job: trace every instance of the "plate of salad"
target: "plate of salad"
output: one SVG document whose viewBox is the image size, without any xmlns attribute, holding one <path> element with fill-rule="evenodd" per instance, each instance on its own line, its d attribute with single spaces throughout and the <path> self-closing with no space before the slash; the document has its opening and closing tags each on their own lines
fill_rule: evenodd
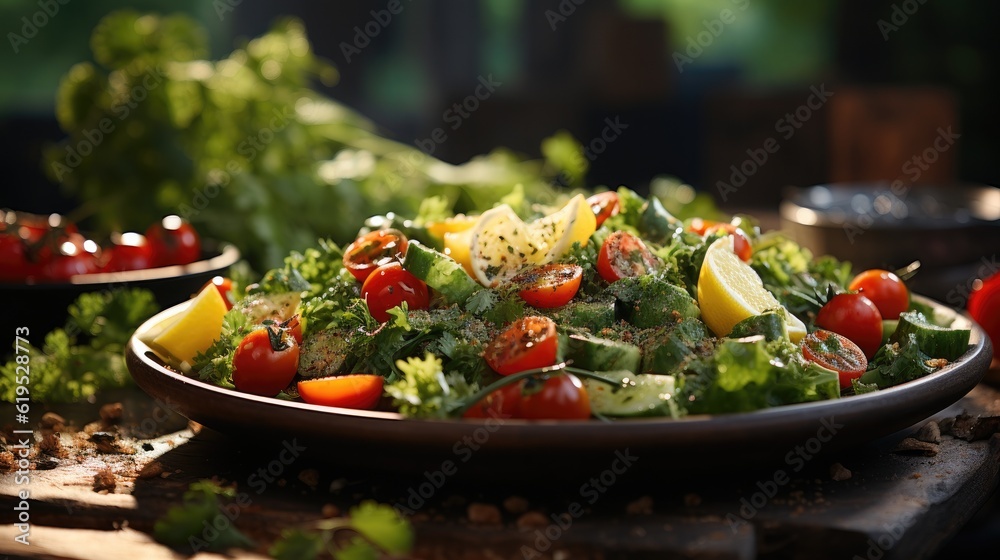
<svg viewBox="0 0 1000 560">
<path fill-rule="evenodd" d="M 991 345 L 974 322 L 935 302 L 909 293 L 904 280 L 891 271 L 871 270 L 853 275 L 849 264 L 813 254 L 777 232 L 762 233 L 751 216 L 737 216 L 728 222 L 675 218 L 655 196 L 644 197 L 624 187 L 588 197 L 579 194 L 554 207 L 535 206 L 520 214 L 504 203 L 480 214 L 410 219 L 390 214 L 367 219 L 354 242 L 342 247 L 328 241 L 289 257 L 251 286 L 209 285 L 190 301 L 155 315 L 134 334 L 126 353 L 128 368 L 141 388 L 197 422 L 232 434 L 269 434 L 318 442 L 343 461 L 390 467 L 430 465 L 445 459 L 483 457 L 488 469 L 544 457 L 547 465 L 579 466 L 625 448 L 653 463 L 703 465 L 738 452 L 743 460 L 779 456 L 792 447 L 819 436 L 824 451 L 842 448 L 895 432 L 957 401 L 979 381 L 989 366 Z"/>
</svg>

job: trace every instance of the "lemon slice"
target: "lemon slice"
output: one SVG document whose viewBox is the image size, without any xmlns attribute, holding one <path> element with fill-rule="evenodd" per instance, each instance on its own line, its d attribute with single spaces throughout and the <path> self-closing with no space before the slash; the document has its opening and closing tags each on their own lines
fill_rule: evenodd
<svg viewBox="0 0 1000 560">
<path fill-rule="evenodd" d="M 186 309 L 176 316 L 172 322 L 157 332 L 150 333 L 152 340 L 143 340 L 158 352 L 176 361 L 182 369 L 188 370 L 196 355 L 206 350 L 220 337 L 224 318 L 227 308 L 217 288 L 210 283 L 194 298 L 189 303 Z"/>
<path fill-rule="evenodd" d="M 596 218 L 590 206 L 582 195 L 576 195 L 563 208 L 554 213 L 538 219 L 529 224 L 529 232 L 536 246 L 543 250 L 529 259 L 534 264 L 544 264 L 552 262 L 566 254 L 576 241 L 585 247 L 591 235 L 596 231 Z"/>
<path fill-rule="evenodd" d="M 733 247 L 733 236 L 726 236 L 715 241 L 708 249 L 698 279 L 697 292 L 703 320 L 717 336 L 727 336 L 737 323 L 745 319 L 782 306 L 772 294 L 764 288 L 762 280 L 751 267 L 736 256 Z M 797 342 L 806 335 L 805 324 L 786 310 L 786 324 L 789 336 L 793 342 Z"/>
<path fill-rule="evenodd" d="M 453 232 L 445 232 L 443 235 L 445 254 L 451 257 L 463 266 L 463 267 L 472 277 L 474 274 L 471 262 L 471 248 L 473 229 L 465 229 L 465 230 Z"/>
<path fill-rule="evenodd" d="M 449 233 L 457 233 L 466 231 L 474 227 L 480 217 L 476 216 L 467 216 L 463 214 L 459 214 L 440 221 L 431 222 L 427 223 L 426 228 L 430 235 L 439 239 L 443 239 Z"/>
<path fill-rule="evenodd" d="M 529 236 L 527 226 L 509 206 L 504 204 L 483 213 L 476 225 L 471 231 L 470 255 L 469 259 L 474 277 L 484 286 L 493 287 L 515 276 L 533 256 L 541 252 Z"/>
</svg>

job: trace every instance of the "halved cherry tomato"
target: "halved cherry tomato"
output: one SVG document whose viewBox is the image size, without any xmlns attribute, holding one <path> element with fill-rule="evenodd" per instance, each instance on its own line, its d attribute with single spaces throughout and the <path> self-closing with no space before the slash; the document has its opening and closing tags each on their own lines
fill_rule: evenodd
<svg viewBox="0 0 1000 560">
<path fill-rule="evenodd" d="M 639 238 L 627 232 L 621 231 L 616 231 L 606 238 L 599 252 L 597 267 L 599 275 L 606 281 L 611 283 L 626 277 L 636 277 L 648 273 L 657 266 L 658 261 Z"/>
<path fill-rule="evenodd" d="M 900 314 L 909 308 L 909 293 L 903 281 L 896 274 L 885 270 L 873 269 L 862 272 L 851 281 L 849 289 L 853 291 L 858 291 L 870 300 L 878 309 L 884 320 L 893 320 L 898 319 Z"/>
<path fill-rule="evenodd" d="M 115 272 L 147 269 L 154 266 L 155 260 L 153 248 L 144 235 L 133 232 L 129 232 L 118 235 L 112 235 L 112 246 L 104 250 L 102 259 L 104 263 L 101 269 L 106 272 Z"/>
<path fill-rule="evenodd" d="M 354 374 L 341 376 L 299 381 L 297 387 L 300 396 L 306 403 L 327 406 L 369 410 L 375 407 L 382 395 L 384 378 L 380 375 Z"/>
<path fill-rule="evenodd" d="M 739 258 L 745 262 L 749 262 L 752 256 L 752 246 L 747 236 L 743 230 L 731 224 L 717 224 L 710 227 L 706 230 L 704 235 L 707 236 L 719 233 L 728 234 L 733 236 L 734 252 Z"/>
<path fill-rule="evenodd" d="M 603 223 L 610 217 L 618 214 L 620 210 L 620 202 L 618 194 L 614 191 L 605 191 L 591 196 L 587 200 L 588 205 L 590 206 L 595 215 L 596 221 L 596 227 L 600 228 Z"/>
<path fill-rule="evenodd" d="M 191 263 L 199 260 L 201 253 L 201 243 L 198 233 L 190 223 L 175 214 L 163 218 L 160 223 L 152 225 L 146 230 L 145 234 L 152 248 L 156 266 L 182 265 Z"/>
<path fill-rule="evenodd" d="M 868 359 L 874 356 L 881 345 L 882 335 L 882 317 L 877 308 L 868 298 L 860 294 L 839 294 L 834 297 L 818 311 L 815 323 L 818 327 L 835 332 L 848 338 L 860 348 Z"/>
<path fill-rule="evenodd" d="M 536 316 L 526 316 L 514 323 L 487 345 L 484 355 L 486 362 L 493 370 L 502 375 L 508 375 L 528 370 L 554 365 L 557 359 L 558 341 L 555 322 L 546 317 Z"/>
<path fill-rule="evenodd" d="M 584 420 L 590 418 L 591 410 L 588 395 L 585 388 L 576 376 L 566 373 L 552 373 L 540 376 L 524 379 L 495 391 L 469 409 L 462 417 L 469 418 L 510 418 L 540 420 L 545 419 L 572 420 Z"/>
<path fill-rule="evenodd" d="M 345 249 L 343 259 L 344 265 L 359 282 L 364 282 L 376 268 L 394 261 L 401 261 L 405 254 L 408 242 L 406 237 L 396 229 L 384 229 L 370 232 L 358 238 Z"/>
<path fill-rule="evenodd" d="M 389 320 L 388 310 L 400 305 L 405 301 L 409 310 L 422 309 L 427 309 L 429 305 L 429 292 L 425 283 L 417 278 L 411 273 L 403 269 L 399 261 L 394 260 L 377 268 L 365 281 L 362 287 L 361 296 L 367 303 L 371 315 L 380 322 L 385 322 Z"/>
<path fill-rule="evenodd" d="M 511 282 L 519 288 L 519 295 L 528 304 L 537 308 L 554 308 L 563 306 L 573 298 L 580 288 L 583 270 L 581 266 L 570 264 L 549 264 L 523 272 L 512 278 Z"/>
<path fill-rule="evenodd" d="M 255 330 L 246 335 L 240 343 L 233 357 L 233 382 L 237 390 L 261 396 L 275 396 L 290 384 L 298 369 L 299 355 L 299 345 L 288 332 L 272 325 L 268 325 L 263 328 Z"/>
<path fill-rule="evenodd" d="M 846 337 L 827 330 L 818 330 L 807 335 L 801 342 L 803 357 L 824 367 L 838 372 L 840 387 L 844 389 L 851 386 L 851 381 L 859 377 L 866 371 L 868 363 L 864 354 L 858 346 Z"/>
<path fill-rule="evenodd" d="M 214 285 L 222 297 L 226 305 L 227 310 L 231 310 L 235 302 L 235 295 L 233 292 L 233 283 L 231 279 L 220 276 L 215 276 L 201 288 L 203 289 L 210 284 Z M 301 344 L 301 333 L 298 339 Z"/>
</svg>

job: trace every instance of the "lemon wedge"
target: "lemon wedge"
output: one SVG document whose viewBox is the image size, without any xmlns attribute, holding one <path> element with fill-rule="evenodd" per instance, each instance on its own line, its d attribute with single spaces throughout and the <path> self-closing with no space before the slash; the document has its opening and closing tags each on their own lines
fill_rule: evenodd
<svg viewBox="0 0 1000 560">
<path fill-rule="evenodd" d="M 443 239 L 448 233 L 457 233 L 466 231 L 474 227 L 480 217 L 476 216 L 468 216 L 464 214 L 460 214 L 438 221 L 430 222 L 426 224 L 426 229 L 430 235 L 439 239 Z"/>
<path fill-rule="evenodd" d="M 512 278 L 536 255 L 542 252 L 529 235 L 527 226 L 509 206 L 504 204 L 483 213 L 476 225 L 471 231 L 470 254 L 470 262 L 474 277 L 484 286 L 493 287 Z M 455 259 L 455 251 L 451 255 Z"/>
<path fill-rule="evenodd" d="M 150 332 L 151 340 L 143 340 L 153 349 L 178 363 L 182 369 L 188 369 L 198 353 L 206 350 L 220 337 L 224 317 L 227 312 L 226 306 L 217 288 L 210 283 L 194 298 L 189 303 L 186 309 L 177 315 L 173 321 L 157 332 Z"/>
<path fill-rule="evenodd" d="M 461 231 L 443 233 L 444 249 L 444 253 L 460 263 L 470 276 L 474 276 L 471 260 L 471 248 L 473 229 L 466 229 Z"/>
<path fill-rule="evenodd" d="M 737 323 L 747 318 L 782 306 L 775 297 L 764 288 L 762 280 L 751 267 L 736 256 L 733 247 L 733 236 L 726 236 L 715 241 L 708 249 L 698 279 L 697 292 L 703 320 L 717 336 L 727 336 Z M 786 311 L 786 326 L 791 340 L 796 343 L 806 335 L 806 328 L 802 321 Z"/>
<path fill-rule="evenodd" d="M 582 246 L 586 245 L 590 237 L 596 230 L 596 218 L 591 207 L 582 195 L 576 195 L 560 210 L 544 217 L 538 219 L 529 224 L 529 233 L 537 247 L 543 249 L 545 253 L 538 253 L 530 259 L 533 264 L 546 264 L 554 261 L 567 253 L 575 242 L 580 242 Z"/>
</svg>

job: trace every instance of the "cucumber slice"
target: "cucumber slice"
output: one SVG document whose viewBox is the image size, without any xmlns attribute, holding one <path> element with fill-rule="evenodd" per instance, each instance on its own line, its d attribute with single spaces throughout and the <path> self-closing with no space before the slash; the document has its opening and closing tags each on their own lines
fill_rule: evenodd
<svg viewBox="0 0 1000 560">
<path fill-rule="evenodd" d="M 580 328 L 585 328 L 594 333 L 599 333 L 602 329 L 612 327 L 615 321 L 615 314 L 614 301 L 609 298 L 607 301 L 583 302 L 572 302 L 551 312 L 551 317 L 558 325 L 562 325 Z"/>
<path fill-rule="evenodd" d="M 968 347 L 971 334 L 969 329 L 954 329 L 941 327 L 931 323 L 920 313 L 911 311 L 901 314 L 895 331 L 890 338 L 890 342 L 898 342 L 910 334 L 914 335 L 920 351 L 932 358 L 942 358 L 952 362 L 965 353 Z"/>
<path fill-rule="evenodd" d="M 689 318 L 672 327 L 663 329 L 648 337 L 643 344 L 643 357 L 641 371 L 648 373 L 665 374 L 674 372 L 692 355 L 697 344 L 707 336 L 706 326 L 700 320 Z"/>
<path fill-rule="evenodd" d="M 627 371 L 594 372 L 620 384 L 616 386 L 592 379 L 586 379 L 582 381 L 587 390 L 592 410 L 598 414 L 615 417 L 664 416 L 679 417 L 679 410 L 674 399 L 675 387 L 675 380 L 673 376 L 663 375 L 635 374 Z"/>
<path fill-rule="evenodd" d="M 448 304 L 462 304 L 474 293 L 482 288 L 465 270 L 457 261 L 442 253 L 412 240 L 408 246 L 402 266 L 433 289 L 440 293 Z"/>
<path fill-rule="evenodd" d="M 685 289 L 649 275 L 633 278 L 622 278 L 609 286 L 608 291 L 616 297 L 616 314 L 620 318 L 639 328 L 647 328 L 658 327 L 683 318 L 696 318 L 700 316 L 700 310 L 697 303 Z"/>
<path fill-rule="evenodd" d="M 788 337 L 786 325 L 784 318 L 777 313 L 773 312 L 767 312 L 762 314 L 749 317 L 741 321 L 734 326 L 727 338 L 741 338 L 759 335 L 763 335 L 767 341 L 772 341 Z"/>
<path fill-rule="evenodd" d="M 570 360 L 574 367 L 594 371 L 610 371 L 614 370 L 638 372 L 641 360 L 641 353 L 638 347 L 630 344 L 599 338 L 574 334 L 567 337 L 565 348 L 565 359 Z"/>
</svg>

